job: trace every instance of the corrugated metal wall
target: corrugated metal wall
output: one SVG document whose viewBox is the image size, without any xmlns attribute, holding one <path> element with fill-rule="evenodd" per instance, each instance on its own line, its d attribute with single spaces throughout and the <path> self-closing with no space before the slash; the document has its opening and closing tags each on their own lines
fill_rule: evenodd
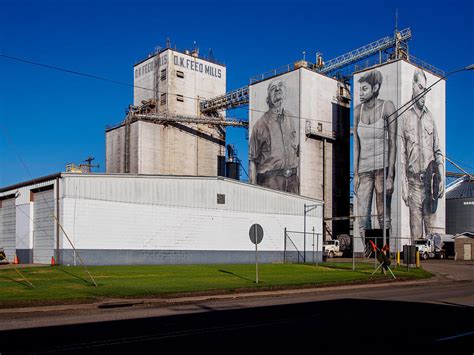
<svg viewBox="0 0 474 355">
<path fill-rule="evenodd" d="M 34 184 L 34 180 L 25 183 L 26 185 L 12 186 L 12 189 L 4 191 L 0 193 L 0 198 L 11 195 L 16 195 L 15 199 L 8 199 L 1 202 L 3 206 L 7 205 L 8 212 L 0 211 L 2 215 L 9 214 L 8 221 L 4 219 L 0 226 L 0 235 L 3 234 L 2 230 L 9 230 L 7 239 L 8 239 L 7 245 L 12 245 L 7 248 L 7 256 L 11 261 L 15 252 L 18 256 L 20 263 L 29 263 L 33 262 L 44 263 L 49 263 L 54 253 L 54 249 L 56 237 L 55 223 L 51 213 L 55 213 L 56 207 L 55 193 L 56 194 L 55 177 L 49 180 L 41 181 L 43 178 L 35 179 L 40 182 Z M 33 189 L 33 199 L 30 197 Z M 9 225 L 6 229 L 5 224 Z M 34 252 L 35 245 L 37 249 Z"/>
<path fill-rule="evenodd" d="M 60 178 L 59 201 L 59 219 L 74 245 L 91 264 L 145 263 L 249 262 L 253 256 L 253 245 L 249 242 L 248 229 L 254 223 L 261 223 L 265 232 L 265 238 L 261 245 L 262 252 L 266 252 L 267 262 L 281 261 L 284 241 L 283 229 L 303 230 L 304 203 L 322 205 L 320 201 L 278 192 L 232 180 L 212 177 L 149 176 L 124 174 L 111 175 L 66 173 Z M 55 180 L 24 186 L 0 193 L 0 197 L 19 192 L 18 197 L 11 204 L 11 213 L 16 216 L 16 223 L 10 223 L 14 229 L 10 234 L 16 236 L 16 252 L 21 254 L 21 262 L 49 263 L 55 254 L 56 242 L 56 228 L 52 213 L 56 211 L 56 188 L 46 186 L 54 184 Z M 60 232 L 59 243 L 61 262 L 74 263 L 70 244 Z M 322 233 L 322 221 L 320 217 L 322 208 L 310 212 L 307 226 L 309 230 L 315 228 L 316 233 Z"/>
<path fill-rule="evenodd" d="M 317 204 L 322 203 L 316 200 L 273 191 L 259 187 L 227 179 L 191 177 L 145 176 L 115 175 L 65 175 L 63 182 L 63 197 L 68 198 L 88 199 L 140 204 L 152 204 L 176 207 L 200 208 L 263 213 L 268 213 L 292 215 L 303 215 L 302 203 Z M 225 204 L 217 204 L 217 194 L 225 195 Z M 313 216 L 320 216 L 321 209 L 316 209 L 308 215 Z"/>
</svg>

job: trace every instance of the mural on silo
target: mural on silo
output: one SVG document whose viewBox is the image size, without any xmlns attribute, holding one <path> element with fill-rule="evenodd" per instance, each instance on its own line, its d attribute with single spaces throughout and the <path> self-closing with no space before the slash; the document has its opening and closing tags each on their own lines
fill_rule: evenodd
<svg viewBox="0 0 474 355">
<path fill-rule="evenodd" d="M 436 81 L 437 77 L 418 68 L 404 63 L 405 68 L 403 72 L 406 82 L 410 84 L 404 91 L 405 100 L 413 100 L 414 104 L 401 116 L 399 133 L 401 137 L 401 151 L 400 158 L 402 199 L 404 203 L 405 215 L 408 208 L 409 234 L 412 240 L 422 238 L 433 233 L 445 233 L 444 171 L 445 133 L 445 102 L 444 98 L 445 82 L 443 81 L 434 86 L 425 96 L 419 96 L 425 89 Z M 406 233 L 408 228 L 404 228 Z"/>
<path fill-rule="evenodd" d="M 396 68 L 388 65 L 357 74 L 354 79 L 355 90 L 354 127 L 354 190 L 357 221 L 357 228 L 360 236 L 365 237 L 366 231 L 373 229 L 382 229 L 384 224 L 384 209 L 386 209 L 385 220 L 385 228 L 392 230 L 392 198 L 395 188 L 397 149 L 397 127 L 398 123 L 396 110 L 394 102 L 397 103 Z M 384 173 L 386 184 L 384 199 Z"/>
<path fill-rule="evenodd" d="M 251 86 L 249 158 L 249 173 L 250 183 L 255 184 L 282 191 L 298 194 L 300 189 L 299 168 L 299 120 L 297 116 L 299 112 L 298 73 L 291 73 L 277 78 L 261 82 Z"/>
<path fill-rule="evenodd" d="M 398 61 L 354 74 L 354 188 L 355 222 L 354 235 L 361 251 L 368 230 L 383 228 L 384 206 L 386 210 L 385 227 L 389 230 L 390 246 L 393 251 L 400 250 L 401 246 L 434 233 L 445 233 L 444 165 L 445 149 L 445 82 L 441 81 L 434 86 L 423 96 L 419 96 L 429 86 L 437 81 L 438 77 L 405 61 Z M 385 207 L 384 200 L 383 187 L 384 173 L 386 180 Z M 384 152 L 384 132 L 385 134 L 385 155 Z"/>
</svg>

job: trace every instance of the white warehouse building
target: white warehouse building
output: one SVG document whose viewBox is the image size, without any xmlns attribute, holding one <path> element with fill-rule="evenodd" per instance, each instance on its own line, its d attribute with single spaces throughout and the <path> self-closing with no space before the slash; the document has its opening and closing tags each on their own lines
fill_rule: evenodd
<svg viewBox="0 0 474 355">
<path fill-rule="evenodd" d="M 285 229 L 302 232 L 304 223 L 304 205 L 318 206 L 306 215 L 306 230 L 310 231 L 304 243 L 302 236 L 291 240 L 293 252 L 297 249 L 301 254 L 305 246 L 308 253 L 322 250 L 322 237 L 314 247 L 310 233 L 322 234 L 322 201 L 281 192 L 220 177 L 170 176 L 159 175 L 58 173 L 0 189 L 0 247 L 3 247 L 9 260 L 17 256 L 20 263 L 32 263 L 49 264 L 53 256 L 58 264 L 71 265 L 80 263 L 73 251 L 72 244 L 87 265 L 148 264 L 237 263 L 250 263 L 255 261 L 255 247 L 249 239 L 249 227 L 256 222 L 263 227 L 264 233 L 263 241 L 259 245 L 259 261 L 266 262 L 282 262 L 286 242 Z M 321 252 L 316 252 L 316 258 L 321 260 Z"/>
</svg>

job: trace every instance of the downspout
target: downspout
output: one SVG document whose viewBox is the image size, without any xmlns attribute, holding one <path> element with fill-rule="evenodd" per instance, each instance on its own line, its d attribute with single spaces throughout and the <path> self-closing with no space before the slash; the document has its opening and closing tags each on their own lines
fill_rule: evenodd
<svg viewBox="0 0 474 355">
<path fill-rule="evenodd" d="M 323 197 L 323 201 L 324 203 L 322 211 L 323 229 L 323 244 L 326 239 L 326 225 L 325 218 L 326 212 L 325 214 L 326 203 L 326 199 L 325 201 L 326 195 L 325 193 L 326 187 L 326 140 L 327 139 L 323 138 L 323 192 L 322 190 Z"/>
<path fill-rule="evenodd" d="M 56 260 L 58 264 L 61 264 L 60 247 L 60 230 L 59 226 L 60 220 L 60 214 L 59 205 L 60 207 L 59 200 L 59 182 L 60 177 L 57 177 L 56 180 L 56 219 L 57 217 L 56 226 Z"/>
</svg>

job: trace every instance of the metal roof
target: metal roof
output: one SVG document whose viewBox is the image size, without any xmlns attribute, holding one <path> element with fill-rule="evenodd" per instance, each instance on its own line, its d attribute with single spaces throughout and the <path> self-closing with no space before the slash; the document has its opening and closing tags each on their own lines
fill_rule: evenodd
<svg viewBox="0 0 474 355">
<path fill-rule="evenodd" d="M 465 179 L 454 186 L 446 192 L 446 198 L 449 199 L 472 198 L 474 198 L 474 180 L 470 179 Z"/>
<path fill-rule="evenodd" d="M 95 173 L 82 173 L 60 172 L 33 179 L 8 186 L 0 187 L 0 194 L 8 193 L 16 189 L 56 179 L 56 178 L 71 177 L 82 178 L 80 177 L 97 178 L 105 177 L 114 178 L 142 178 L 168 180 L 174 180 L 183 179 L 199 181 L 210 180 L 220 180 L 230 184 L 240 185 L 251 189 L 267 191 L 277 195 L 287 196 L 296 199 L 306 200 L 311 202 L 324 204 L 324 201 L 310 197 L 290 193 L 272 189 L 262 186 L 252 184 L 242 181 L 220 176 L 206 176 L 184 175 L 170 175 L 148 174 L 126 173 L 105 173 L 101 172 Z"/>
</svg>

